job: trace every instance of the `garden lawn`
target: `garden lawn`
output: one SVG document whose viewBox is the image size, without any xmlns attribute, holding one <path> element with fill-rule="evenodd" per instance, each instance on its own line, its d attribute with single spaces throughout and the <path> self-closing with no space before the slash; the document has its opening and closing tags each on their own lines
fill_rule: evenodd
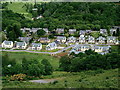
<svg viewBox="0 0 120 90">
<path fill-rule="evenodd" d="M 99 37 L 100 33 L 98 32 L 92 32 L 91 35 L 96 38 Z"/>
<path fill-rule="evenodd" d="M 9 58 L 13 60 L 14 59 L 15 59 L 17 63 L 21 63 L 21 62 L 24 57 L 29 60 L 37 60 L 41 61 L 42 59 L 46 59 L 50 62 L 54 69 L 57 69 L 59 64 L 59 58 L 51 56 L 52 55 L 46 54 L 33 53 L 25 52 L 7 52 L 6 51 L 2 52 L 3 55 L 8 54 Z"/>
</svg>

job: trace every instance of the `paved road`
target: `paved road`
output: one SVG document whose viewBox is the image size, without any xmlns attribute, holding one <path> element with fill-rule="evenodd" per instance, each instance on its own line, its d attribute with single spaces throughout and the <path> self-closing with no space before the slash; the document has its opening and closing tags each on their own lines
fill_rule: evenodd
<svg viewBox="0 0 120 90">
<path fill-rule="evenodd" d="M 63 50 L 59 50 L 55 52 L 41 52 L 35 51 L 23 50 L 3 50 L 5 49 L 1 50 L 0 51 L 4 51 L 17 52 L 24 52 L 37 53 L 50 54 L 55 54 L 63 52 L 63 51 L 75 46 L 75 44 L 73 45 L 71 45 L 62 49 Z M 78 44 L 81 45 L 111 45 L 109 44 Z"/>
<path fill-rule="evenodd" d="M 4 50 L 6 49 L 0 50 L 0 51 L 4 51 L 17 52 L 24 52 L 37 53 L 50 54 L 55 54 L 63 52 L 63 51 L 75 46 L 76 45 L 73 45 L 66 47 L 61 50 L 60 50 L 56 52 L 41 52 L 35 51 L 23 50 Z"/>
</svg>

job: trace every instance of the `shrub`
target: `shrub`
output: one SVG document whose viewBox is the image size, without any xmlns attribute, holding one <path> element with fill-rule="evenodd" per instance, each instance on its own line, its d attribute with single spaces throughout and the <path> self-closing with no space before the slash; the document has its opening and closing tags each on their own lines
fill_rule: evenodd
<svg viewBox="0 0 120 90">
<path fill-rule="evenodd" d="M 59 82 L 56 80 L 51 84 L 55 84 Z"/>
<path fill-rule="evenodd" d="M 11 82 L 12 81 L 21 81 L 26 80 L 26 76 L 28 75 L 25 74 L 16 74 L 10 77 Z"/>
<path fill-rule="evenodd" d="M 77 80 L 80 82 L 82 82 L 82 79 Z"/>
<path fill-rule="evenodd" d="M 106 79 L 109 79 L 109 77 L 106 77 Z"/>
</svg>

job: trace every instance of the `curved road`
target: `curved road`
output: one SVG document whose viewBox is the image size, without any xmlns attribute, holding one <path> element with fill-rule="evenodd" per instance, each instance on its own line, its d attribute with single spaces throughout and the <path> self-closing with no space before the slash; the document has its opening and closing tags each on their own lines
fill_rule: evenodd
<svg viewBox="0 0 120 90">
<path fill-rule="evenodd" d="M 23 50 L 3 50 L 5 49 L 1 50 L 0 51 L 4 51 L 17 52 L 24 52 L 37 53 L 50 54 L 55 54 L 63 52 L 63 51 L 75 46 L 76 45 L 72 45 L 67 47 L 66 47 L 61 50 L 60 50 L 56 52 L 41 52 L 35 51 Z"/>
<path fill-rule="evenodd" d="M 35 51 L 23 50 L 5 50 L 3 49 L 4 50 L 1 49 L 0 51 L 4 51 L 17 52 L 25 52 L 36 53 L 49 54 L 55 54 L 63 52 L 63 51 L 75 46 L 75 44 L 73 45 L 71 45 L 62 49 L 63 50 L 59 50 L 55 52 L 41 52 Z M 112 45 L 110 44 L 78 44 L 81 45 Z"/>
</svg>

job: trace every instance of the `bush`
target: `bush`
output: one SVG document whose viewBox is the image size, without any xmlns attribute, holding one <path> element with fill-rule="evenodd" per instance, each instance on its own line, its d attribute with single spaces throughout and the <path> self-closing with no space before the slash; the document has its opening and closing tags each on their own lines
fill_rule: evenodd
<svg viewBox="0 0 120 90">
<path fill-rule="evenodd" d="M 86 52 L 84 53 L 81 54 L 81 53 L 77 55 L 74 55 L 74 53 L 71 54 L 75 56 L 73 57 L 69 57 L 67 56 L 61 57 L 59 64 L 60 71 L 61 70 L 63 70 L 69 72 L 79 72 L 85 70 L 98 70 L 94 73 L 96 74 L 103 73 L 103 70 L 118 68 L 118 63 L 120 55 L 116 52 L 115 53 L 111 53 L 104 55 L 99 54 L 94 52 L 95 51 L 90 50 L 86 50 L 88 51 L 84 51 Z"/>
<path fill-rule="evenodd" d="M 26 80 L 27 75 L 25 74 L 16 74 L 10 77 L 11 82 L 12 81 L 22 81 Z"/>
<path fill-rule="evenodd" d="M 59 82 L 56 80 L 51 84 L 55 84 Z"/>
</svg>

